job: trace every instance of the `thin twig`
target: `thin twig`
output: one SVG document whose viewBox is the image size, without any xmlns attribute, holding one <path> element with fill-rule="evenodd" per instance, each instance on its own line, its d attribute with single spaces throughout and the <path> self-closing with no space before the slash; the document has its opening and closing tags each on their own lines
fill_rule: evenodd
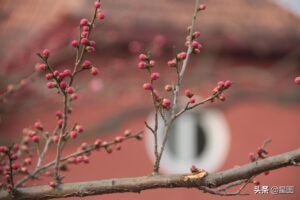
<svg viewBox="0 0 300 200">
<path fill-rule="evenodd" d="M 50 162 L 46 164 L 45 164 L 31 172 L 26 176 L 20 180 L 16 183 L 16 187 L 19 187 L 26 182 L 31 179 L 35 177 L 39 174 L 56 165 L 56 160 L 54 160 Z M 100 145 L 98 148 L 96 145 L 91 145 L 86 148 L 86 149 L 75 152 L 68 155 L 60 159 L 60 162 L 64 162 L 68 160 L 70 158 L 82 155 L 83 154 L 85 154 L 97 149 L 105 148 L 109 146 L 113 145 L 117 143 L 117 141 L 113 140 L 104 145 Z M 135 133 L 130 135 L 129 136 L 124 138 L 124 140 L 133 139 L 131 138 L 136 138 L 143 133 L 143 131 L 139 131 Z"/>
</svg>

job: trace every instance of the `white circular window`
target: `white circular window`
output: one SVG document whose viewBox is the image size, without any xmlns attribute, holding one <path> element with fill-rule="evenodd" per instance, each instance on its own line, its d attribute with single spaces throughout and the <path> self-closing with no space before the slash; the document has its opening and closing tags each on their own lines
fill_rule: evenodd
<svg viewBox="0 0 300 200">
<path fill-rule="evenodd" d="M 226 160 L 230 145 L 230 135 L 228 126 L 225 118 L 221 111 L 217 109 L 213 109 L 209 108 L 196 111 L 185 112 L 183 115 L 176 120 L 170 130 L 169 136 L 161 162 L 161 168 L 163 172 L 170 173 L 184 173 L 188 172 L 191 165 L 193 164 L 200 168 L 204 169 L 210 172 L 214 172 L 220 168 Z M 148 154 L 154 162 L 154 143 L 153 134 L 147 130 L 145 141 Z M 159 121 L 158 132 L 158 142 L 161 143 L 163 130 L 163 121 L 160 117 Z M 148 120 L 149 125 L 153 125 L 154 121 L 154 114 L 151 114 Z"/>
</svg>

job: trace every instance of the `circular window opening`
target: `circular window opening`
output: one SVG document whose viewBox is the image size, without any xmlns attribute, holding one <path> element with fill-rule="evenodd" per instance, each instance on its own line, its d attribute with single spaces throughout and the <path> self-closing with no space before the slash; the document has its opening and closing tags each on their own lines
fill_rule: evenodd
<svg viewBox="0 0 300 200">
<path fill-rule="evenodd" d="M 200 111 L 190 112 L 186 113 L 176 120 L 170 130 L 169 136 L 161 162 L 161 170 L 168 173 L 186 173 L 191 165 L 194 164 L 199 167 L 211 172 L 215 171 L 221 167 L 226 159 L 230 144 L 230 135 L 228 126 L 225 118 L 220 110 L 214 109 L 204 109 Z M 154 163 L 154 146 L 153 135 L 147 131 L 146 136 L 146 142 L 147 150 Z M 159 118 L 158 135 L 158 141 L 162 141 L 163 124 L 163 120 Z M 153 125 L 154 119 L 154 115 L 152 114 L 149 118 L 148 122 Z"/>
</svg>

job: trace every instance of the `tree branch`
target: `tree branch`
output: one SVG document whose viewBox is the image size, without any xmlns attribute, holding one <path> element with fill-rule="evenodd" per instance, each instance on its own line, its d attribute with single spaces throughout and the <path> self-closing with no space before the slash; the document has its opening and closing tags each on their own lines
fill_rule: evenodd
<svg viewBox="0 0 300 200">
<path fill-rule="evenodd" d="M 62 184 L 57 188 L 53 188 L 49 186 L 40 186 L 16 189 L 14 195 L 14 199 L 39 199 L 62 198 L 78 196 L 86 196 L 107 194 L 129 192 L 140 192 L 144 190 L 159 188 L 196 188 L 204 191 L 205 192 L 209 192 L 211 188 L 216 188 L 220 186 L 238 181 L 248 179 L 263 172 L 293 165 L 300 162 L 300 148 L 295 150 L 267 158 L 260 160 L 238 167 L 215 173 L 209 174 L 203 178 L 185 179 L 186 174 L 174 175 L 161 175 L 137 177 L 131 178 L 111 179 L 87 182 L 70 183 Z M 12 199 L 8 191 L 2 191 L 0 194 L 0 199 L 6 200 L 7 199 Z"/>
</svg>

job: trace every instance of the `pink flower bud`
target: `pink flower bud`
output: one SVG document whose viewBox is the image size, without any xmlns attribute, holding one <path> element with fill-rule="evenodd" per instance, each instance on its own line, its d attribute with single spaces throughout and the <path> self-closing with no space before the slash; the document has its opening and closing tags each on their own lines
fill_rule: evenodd
<svg viewBox="0 0 300 200">
<path fill-rule="evenodd" d="M 39 141 L 39 137 L 36 135 L 34 135 L 31 139 L 33 142 L 38 143 Z"/>
<path fill-rule="evenodd" d="M 59 119 L 58 122 L 57 122 L 59 127 L 63 127 L 62 126 L 64 122 L 64 120 L 63 119 Z"/>
<path fill-rule="evenodd" d="M 64 89 L 64 87 L 65 89 L 67 85 L 66 82 L 62 81 L 61 81 L 59 85 L 60 85 L 60 87 Z"/>
<path fill-rule="evenodd" d="M 71 43 L 72 46 L 74 47 L 78 47 L 79 45 L 78 41 L 77 40 L 73 40 Z"/>
<path fill-rule="evenodd" d="M 60 74 L 58 70 L 56 70 L 53 72 L 54 76 L 59 76 L 59 74 Z"/>
<path fill-rule="evenodd" d="M 50 89 L 55 87 L 55 84 L 52 82 L 48 82 L 47 85 L 48 88 Z"/>
<path fill-rule="evenodd" d="M 38 64 L 37 66 L 36 64 L 36 69 L 41 71 L 45 71 L 47 68 L 46 64 Z"/>
<path fill-rule="evenodd" d="M 96 42 L 94 41 L 88 41 L 90 42 L 90 46 L 95 47 L 96 46 Z"/>
<path fill-rule="evenodd" d="M 140 54 L 139 56 L 139 60 L 144 61 L 148 58 L 147 57 L 145 54 Z"/>
<path fill-rule="evenodd" d="M 193 41 L 192 43 L 192 47 L 195 48 L 199 48 L 200 47 L 200 43 L 196 41 Z"/>
<path fill-rule="evenodd" d="M 162 102 L 163 107 L 167 109 L 169 109 L 171 105 L 171 101 L 169 99 L 165 98 L 164 98 Z"/>
<path fill-rule="evenodd" d="M 101 144 L 102 144 L 102 140 L 100 139 L 96 139 L 94 143 L 95 147 L 99 149 Z"/>
<path fill-rule="evenodd" d="M 89 162 L 89 158 L 85 155 L 83 155 L 83 163 L 88 164 Z"/>
<path fill-rule="evenodd" d="M 75 159 L 75 163 L 78 164 L 82 162 L 83 161 L 83 157 L 81 156 L 77 156 Z"/>
<path fill-rule="evenodd" d="M 198 10 L 205 10 L 206 8 L 206 4 L 200 4 Z"/>
<path fill-rule="evenodd" d="M 300 85 L 300 76 L 299 76 L 295 78 L 294 81 L 295 84 Z"/>
<path fill-rule="evenodd" d="M 141 69 L 145 69 L 146 67 L 146 63 L 142 61 L 140 61 L 137 65 L 138 68 Z"/>
<path fill-rule="evenodd" d="M 12 164 L 12 169 L 14 170 L 18 170 L 20 166 L 19 164 L 15 163 Z"/>
<path fill-rule="evenodd" d="M 232 85 L 232 81 L 228 80 L 226 80 L 224 84 L 225 89 L 226 88 L 228 88 Z"/>
<path fill-rule="evenodd" d="M 198 54 L 202 51 L 200 49 L 196 48 L 195 49 L 194 48 L 192 52 L 195 54 Z"/>
<path fill-rule="evenodd" d="M 165 88 L 165 91 L 169 92 L 173 90 L 171 89 L 173 89 L 171 85 L 165 85 L 164 90 Z"/>
<path fill-rule="evenodd" d="M 55 143 L 57 143 L 59 140 L 59 136 L 57 135 L 53 135 L 52 137 L 52 141 Z"/>
<path fill-rule="evenodd" d="M 66 91 L 68 94 L 73 94 L 74 92 L 74 91 L 73 87 L 68 87 L 67 86 Z"/>
<path fill-rule="evenodd" d="M 219 100 L 224 101 L 226 100 L 225 96 L 222 94 L 221 93 L 218 97 Z"/>
<path fill-rule="evenodd" d="M 44 49 L 42 53 L 45 58 L 48 58 L 50 54 L 50 51 L 48 49 Z"/>
<path fill-rule="evenodd" d="M 87 46 L 89 47 L 86 47 L 87 52 L 92 53 L 96 52 L 95 51 L 95 48 L 91 46 Z"/>
<path fill-rule="evenodd" d="M 96 67 L 93 67 L 90 69 L 90 73 L 95 76 L 96 74 L 97 76 L 99 72 L 97 68 Z"/>
<path fill-rule="evenodd" d="M 97 17 L 99 20 L 103 20 L 105 18 L 105 14 L 103 12 L 99 12 L 97 13 Z"/>
<path fill-rule="evenodd" d="M 80 20 L 80 26 L 87 26 L 88 24 L 88 20 L 85 18 L 84 18 Z"/>
<path fill-rule="evenodd" d="M 95 4 L 94 2 L 95 8 L 99 9 L 101 6 L 100 2 L 96 1 Z"/>
<path fill-rule="evenodd" d="M 189 100 L 189 103 L 192 104 L 196 102 L 196 101 L 195 97 L 191 97 Z"/>
<path fill-rule="evenodd" d="M 149 63 L 151 67 L 155 66 L 156 62 L 154 60 L 150 60 Z"/>
<path fill-rule="evenodd" d="M 124 136 L 127 137 L 131 135 L 131 131 L 132 130 L 128 129 L 124 131 Z"/>
<path fill-rule="evenodd" d="M 81 42 L 81 44 L 85 45 L 89 45 L 89 40 L 86 38 L 82 38 L 80 42 Z"/>
<path fill-rule="evenodd" d="M 88 31 L 82 31 L 81 36 L 81 37 L 86 38 L 88 35 Z"/>
<path fill-rule="evenodd" d="M 175 59 L 168 61 L 168 66 L 171 67 L 176 67 L 177 64 Z"/>
<path fill-rule="evenodd" d="M 177 58 L 181 60 L 184 60 L 187 56 L 186 52 L 182 52 L 178 54 L 177 53 Z"/>
<path fill-rule="evenodd" d="M 75 130 L 80 133 L 82 133 L 84 130 L 82 125 L 76 125 Z"/>
<path fill-rule="evenodd" d="M 90 69 L 92 64 L 91 61 L 87 60 L 84 60 L 84 61 L 81 66 L 83 67 L 81 68 Z"/>
<path fill-rule="evenodd" d="M 225 82 L 223 81 L 219 81 L 217 84 L 219 88 L 223 88 L 225 86 Z"/>
<path fill-rule="evenodd" d="M 153 72 L 152 74 L 151 72 L 151 80 L 157 80 L 160 76 L 161 75 L 157 72 Z"/>
<path fill-rule="evenodd" d="M 185 96 L 188 96 L 186 97 L 191 98 L 194 94 L 188 89 L 186 89 L 185 92 Z"/>
<path fill-rule="evenodd" d="M 73 93 L 72 95 L 71 93 L 71 100 L 77 100 L 78 98 L 78 94 L 77 93 Z"/>
<path fill-rule="evenodd" d="M 34 123 L 34 127 L 39 130 L 43 131 L 43 126 L 41 122 L 39 121 L 38 121 Z"/>
<path fill-rule="evenodd" d="M 59 110 L 55 112 L 56 117 L 59 119 L 63 118 L 62 117 L 62 112 Z"/>
<path fill-rule="evenodd" d="M 82 29 L 82 31 L 89 31 L 89 26 L 83 26 Z"/>
<path fill-rule="evenodd" d="M 118 136 L 114 139 L 116 140 L 114 141 L 119 143 L 123 141 L 124 139 L 124 137 L 120 136 Z"/>
<path fill-rule="evenodd" d="M 5 146 L 0 146 L 0 153 L 4 153 L 4 152 L 8 151 L 8 148 Z"/>
<path fill-rule="evenodd" d="M 77 136 L 77 131 L 71 131 L 70 134 L 71 138 L 75 139 Z"/>
<path fill-rule="evenodd" d="M 71 71 L 69 69 L 65 69 L 63 72 L 63 76 L 66 77 L 71 75 Z"/>
<path fill-rule="evenodd" d="M 150 83 L 144 83 L 143 86 L 144 89 L 147 90 L 151 90 L 152 88 L 152 84 Z"/>
<path fill-rule="evenodd" d="M 45 76 L 46 79 L 48 80 L 52 80 L 53 79 L 53 75 L 51 73 L 47 73 Z"/>
<path fill-rule="evenodd" d="M 193 33 L 193 37 L 196 38 L 200 37 L 201 33 L 196 31 L 196 32 Z"/>
</svg>

